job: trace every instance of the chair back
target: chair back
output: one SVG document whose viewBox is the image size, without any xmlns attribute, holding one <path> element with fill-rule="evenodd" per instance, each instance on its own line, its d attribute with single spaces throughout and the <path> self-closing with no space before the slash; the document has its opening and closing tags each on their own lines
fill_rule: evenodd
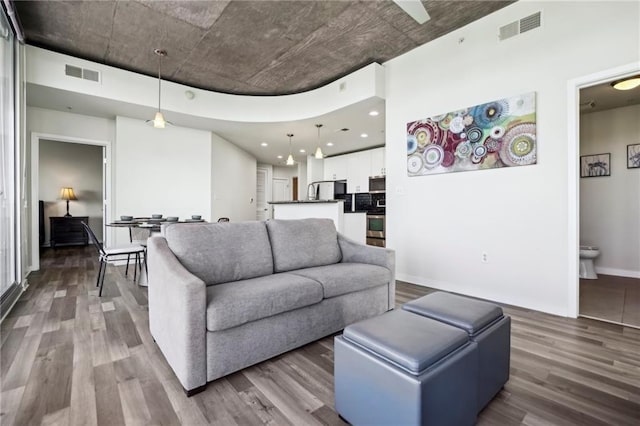
<svg viewBox="0 0 640 426">
<path fill-rule="evenodd" d="M 129 227 L 130 241 L 132 243 L 137 243 L 146 246 L 146 241 L 151 235 L 151 229 L 147 228 L 141 228 L 131 226 L 133 227 Z"/>
<path fill-rule="evenodd" d="M 228 217 L 220 217 L 217 222 L 228 222 L 230 221 Z"/>
<path fill-rule="evenodd" d="M 89 238 L 94 246 L 96 247 L 96 249 L 101 256 L 106 256 L 106 252 L 104 250 L 102 246 L 98 241 L 97 238 L 91 228 L 83 221 L 81 222 L 87 233 Z"/>
</svg>

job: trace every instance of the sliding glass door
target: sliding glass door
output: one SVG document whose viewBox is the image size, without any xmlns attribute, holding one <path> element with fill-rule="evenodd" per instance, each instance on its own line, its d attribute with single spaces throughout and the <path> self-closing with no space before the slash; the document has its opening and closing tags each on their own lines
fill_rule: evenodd
<svg viewBox="0 0 640 426">
<path fill-rule="evenodd" d="M 16 54 L 16 44 L 13 33 L 3 9 L 0 8 L 0 144 L 0 296 L 4 295 L 12 286 L 18 282 L 17 263 L 17 231 L 16 220 L 17 216 L 16 193 L 16 147 L 15 116 L 16 106 L 15 102 Z"/>
</svg>

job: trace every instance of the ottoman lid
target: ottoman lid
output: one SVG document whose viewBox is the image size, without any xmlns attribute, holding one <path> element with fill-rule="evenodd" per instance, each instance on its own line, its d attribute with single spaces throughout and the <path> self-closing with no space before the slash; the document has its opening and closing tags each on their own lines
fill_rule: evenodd
<svg viewBox="0 0 640 426">
<path fill-rule="evenodd" d="M 430 319 L 401 310 L 395 310 L 376 317 L 359 322 L 346 327 L 343 334 L 344 338 L 361 346 L 414 374 L 418 374 L 450 353 L 468 342 L 468 335 L 464 331 Z"/>
<path fill-rule="evenodd" d="M 403 309 L 421 315 L 443 322 L 462 329 L 472 336 L 478 333 L 485 327 L 503 316 L 502 308 L 492 303 L 477 300 L 444 292 L 436 292 L 407 303 L 403 305 Z"/>
</svg>

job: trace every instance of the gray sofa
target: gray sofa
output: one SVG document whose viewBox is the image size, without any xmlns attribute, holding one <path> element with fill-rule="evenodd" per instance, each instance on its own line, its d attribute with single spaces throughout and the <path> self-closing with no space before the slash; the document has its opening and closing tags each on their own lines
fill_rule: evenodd
<svg viewBox="0 0 640 426">
<path fill-rule="evenodd" d="M 393 308 L 395 299 L 395 253 L 390 250 L 358 244 L 337 233 L 333 221 L 326 219 L 304 219 L 255 222 L 201 224 L 177 224 L 165 227 L 163 236 L 150 238 L 148 245 L 149 317 L 151 334 L 189 396 L 203 389 L 206 383 L 341 330 L 349 324 L 378 315 Z"/>
</svg>

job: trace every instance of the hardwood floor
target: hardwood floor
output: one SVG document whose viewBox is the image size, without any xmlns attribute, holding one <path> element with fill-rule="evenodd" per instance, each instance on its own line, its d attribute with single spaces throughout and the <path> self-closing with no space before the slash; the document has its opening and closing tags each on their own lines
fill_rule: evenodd
<svg viewBox="0 0 640 426">
<path fill-rule="evenodd" d="M 188 398 L 149 334 L 146 291 L 124 277 L 123 268 L 108 267 L 103 298 L 98 298 L 95 283 L 97 257 L 92 248 L 51 249 L 43 253 L 41 271 L 30 276 L 30 287 L 1 326 L 0 371 L 1 375 L 0 420 L 1 425 L 117 425 L 121 424 L 248 425 L 343 425 L 334 410 L 333 391 L 333 339 L 328 337 L 211 383 L 204 392 Z M 504 389 L 479 416 L 478 425 L 550 424 L 603 425 L 638 425 L 640 417 L 640 330 L 586 319 L 569 319 L 513 307 L 504 307 L 512 319 L 511 377 Z M 399 282 L 397 289 L 397 305 L 430 292 L 427 288 Z"/>
<path fill-rule="evenodd" d="M 580 279 L 580 315 L 586 316 L 640 328 L 640 279 L 636 278 L 622 277 L 599 274 L 597 279 Z"/>
</svg>

